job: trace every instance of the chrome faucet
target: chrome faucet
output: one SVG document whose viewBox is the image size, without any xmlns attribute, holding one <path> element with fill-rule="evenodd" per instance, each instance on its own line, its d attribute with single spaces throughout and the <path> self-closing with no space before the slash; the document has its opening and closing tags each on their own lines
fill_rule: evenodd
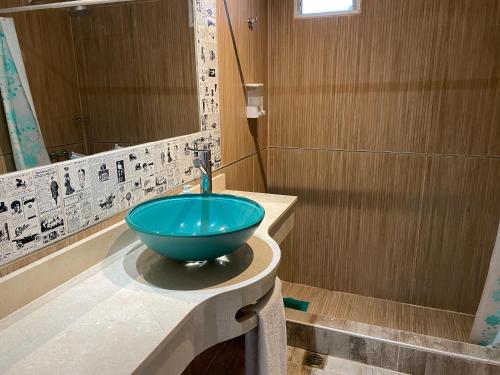
<svg viewBox="0 0 500 375">
<path fill-rule="evenodd" d="M 201 180 L 200 185 L 202 194 L 208 194 L 212 193 L 212 175 L 211 154 L 210 145 L 208 145 L 207 148 L 202 149 L 196 148 L 188 148 L 195 153 L 195 158 L 193 159 L 193 163 L 194 167 L 200 169 L 201 175 Z"/>
</svg>

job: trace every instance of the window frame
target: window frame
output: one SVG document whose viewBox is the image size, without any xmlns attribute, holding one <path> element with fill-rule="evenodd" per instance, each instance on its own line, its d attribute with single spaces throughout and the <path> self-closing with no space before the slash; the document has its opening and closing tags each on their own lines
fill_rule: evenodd
<svg viewBox="0 0 500 375">
<path fill-rule="evenodd" d="M 302 4 L 303 0 L 294 0 L 294 18 L 303 19 L 312 18 L 329 17 L 336 16 L 353 15 L 361 13 L 361 0 L 353 0 L 353 10 L 338 11 L 326 12 L 306 14 L 301 14 L 302 8 Z"/>
</svg>

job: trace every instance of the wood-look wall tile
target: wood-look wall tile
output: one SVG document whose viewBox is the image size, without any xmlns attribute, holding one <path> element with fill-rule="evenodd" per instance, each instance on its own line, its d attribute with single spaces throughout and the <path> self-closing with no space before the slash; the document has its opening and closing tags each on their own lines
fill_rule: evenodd
<svg viewBox="0 0 500 375">
<path fill-rule="evenodd" d="M 0 6 L 0 9 L 5 8 L 7 8 L 21 6 L 23 5 L 23 0 L 4 0 Z"/>
<path fill-rule="evenodd" d="M 500 218 L 500 159 L 487 159 L 456 157 L 436 157 L 427 157 L 427 164 L 422 196 L 422 211 L 416 244 L 418 248 L 415 264 L 416 270 L 411 303 L 474 314 L 477 308 L 486 276 Z"/>
<path fill-rule="evenodd" d="M 3 154 L 5 155 L 0 155 L 0 174 L 4 174 L 10 172 L 12 172 L 16 170 L 14 162 L 13 155 L 11 154 Z"/>
<path fill-rule="evenodd" d="M 280 271 L 284 279 L 320 287 L 470 313 L 475 313 L 500 217 L 498 160 L 483 157 L 500 155 L 500 46 L 496 40 L 500 32 L 500 3 L 489 0 L 468 1 L 464 0 L 382 0 L 363 2 L 360 15 L 306 19 L 295 19 L 293 1 L 269 2 L 269 122 L 269 191 L 300 195 L 295 229 L 282 245 L 283 259 Z M 484 158 L 447 158 L 447 154 L 460 155 L 479 155 Z"/>
<path fill-rule="evenodd" d="M 361 92 L 357 91 L 307 94 L 283 94 L 287 103 L 271 102 L 270 146 L 313 148 L 417 152 L 477 155 L 500 155 L 500 149 L 496 140 L 500 139 L 500 93 L 499 89 L 485 89 L 463 90 L 421 91 L 397 92 L 385 91 Z M 278 98 L 273 93 L 272 100 Z"/>
<path fill-rule="evenodd" d="M 223 169 L 219 171 L 226 174 L 226 189 L 249 191 L 253 191 L 253 158 L 254 157 L 250 156 L 243 159 L 228 166 L 221 168 Z"/>
<path fill-rule="evenodd" d="M 470 1 L 463 0 L 364 1 L 360 15 L 306 19 L 294 19 L 293 1 L 275 1 L 269 3 L 270 146 L 297 147 L 486 155 L 500 155 L 500 98 L 500 45 L 496 39 L 500 32 L 500 3 L 489 0 Z"/>
<path fill-rule="evenodd" d="M 0 105 L 0 155 L 12 154 L 12 150 L 8 128 L 6 119 L 5 110 L 3 105 Z"/>
<path fill-rule="evenodd" d="M 194 27 L 189 25 L 189 9 L 188 2 L 184 0 L 162 0 L 136 5 L 136 27 L 141 82 L 141 86 L 149 88 L 148 92 L 139 95 L 139 102 L 142 109 L 144 132 L 147 141 L 151 141 L 198 132 L 200 128 L 198 94 L 198 78 L 196 67 Z"/>
<path fill-rule="evenodd" d="M 267 179 L 266 174 L 267 150 L 261 150 L 259 152 L 244 158 L 236 162 L 219 169 L 215 174 L 219 174 L 224 173 L 226 176 L 226 189 L 260 192 L 267 192 Z"/>
<path fill-rule="evenodd" d="M 83 112 L 88 119 L 86 126 L 87 137 L 91 143 L 95 141 L 129 142 L 133 139 L 144 143 L 143 128 L 140 124 L 137 96 L 133 89 L 140 87 L 139 74 L 137 64 L 128 64 L 126 75 L 122 69 L 112 69 L 111 67 L 126 66 L 123 61 L 138 61 L 138 54 L 137 38 L 133 28 L 134 8 L 130 5 L 114 7 L 105 7 L 92 9 L 92 13 L 83 17 L 73 17 L 72 22 L 77 66 L 82 100 Z M 122 126 L 127 123 L 135 124 L 123 131 Z"/>
<path fill-rule="evenodd" d="M 220 107 L 222 146 L 222 158 L 225 165 L 230 164 L 261 149 L 267 148 L 267 116 L 256 119 L 247 119 L 244 83 L 267 83 L 267 53 L 267 2 L 263 0 L 251 0 L 243 1 L 227 0 L 228 18 L 225 7 L 225 0 L 217 1 L 217 17 L 219 21 L 217 30 L 219 58 Z M 254 32 L 248 31 L 247 20 L 249 16 L 257 16 L 259 21 Z M 234 45 L 232 38 L 230 24 L 234 33 Z"/>
<path fill-rule="evenodd" d="M 283 260 L 279 272 L 284 280 L 330 289 L 389 299 L 406 300 L 411 290 L 415 269 L 416 245 L 421 185 L 424 173 L 425 159 L 412 155 L 383 154 L 269 149 L 270 164 L 269 191 L 274 193 L 298 195 L 296 223 L 291 236 L 282 246 Z"/>
<path fill-rule="evenodd" d="M 196 63 L 194 41 L 194 28 L 189 26 L 188 3 L 184 0 L 139 2 L 93 8 L 85 17 L 72 17 L 72 22 L 84 113 L 90 119 L 87 123 L 88 138 L 90 142 L 140 143 L 154 141 L 197 132 L 199 127 Z M 130 124 L 125 131 L 124 124 Z"/>
<path fill-rule="evenodd" d="M 253 155 L 253 191 L 266 193 L 268 190 L 267 168 L 268 158 L 268 149 L 264 149 Z"/>
<path fill-rule="evenodd" d="M 482 291 L 500 217 L 500 159 L 494 159 L 356 152 L 308 151 L 270 148 L 269 152 L 270 162 L 270 192 L 299 195 L 296 224 L 291 236 L 282 244 L 283 258 L 279 273 L 284 280 L 330 289 L 471 314 L 475 313 Z M 449 322 L 451 331 L 454 323 L 463 328 L 463 322 Z"/>
</svg>

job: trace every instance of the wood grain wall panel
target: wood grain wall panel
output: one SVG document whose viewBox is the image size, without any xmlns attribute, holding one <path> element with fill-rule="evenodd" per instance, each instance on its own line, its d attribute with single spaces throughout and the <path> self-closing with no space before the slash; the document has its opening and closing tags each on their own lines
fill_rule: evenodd
<svg viewBox="0 0 500 375">
<path fill-rule="evenodd" d="M 13 155 L 11 154 L 3 154 L 5 155 L 0 155 L 0 174 L 3 174 L 15 171 L 16 170 L 14 162 Z"/>
<path fill-rule="evenodd" d="M 253 174 L 254 186 L 254 190 L 252 191 L 267 193 L 268 191 L 268 180 L 267 176 L 268 172 L 268 149 L 264 149 L 259 151 L 258 153 L 254 154 Z"/>
<path fill-rule="evenodd" d="M 267 116 L 250 120 L 246 119 L 246 101 L 243 83 L 265 83 L 267 88 L 267 23 L 267 0 L 247 0 L 243 1 L 233 0 L 221 0 L 217 2 L 218 36 L 220 100 L 220 106 L 222 146 L 222 160 L 225 165 L 230 164 L 261 149 L 267 148 Z M 248 29 L 247 20 L 249 16 L 257 16 L 259 21 L 253 32 Z M 234 34 L 234 45 L 230 26 L 231 24 Z M 227 4 L 229 19 L 226 13 L 225 4 Z"/>
<path fill-rule="evenodd" d="M 261 150 L 259 152 L 246 157 L 236 162 L 226 166 L 216 172 L 217 175 L 222 173 L 226 175 L 226 189 L 260 192 L 267 192 L 266 163 L 267 165 L 267 150 Z"/>
<path fill-rule="evenodd" d="M 479 302 L 486 277 L 500 219 L 500 159 L 491 159 L 456 157 L 442 157 L 434 156 L 427 158 L 426 172 L 422 188 L 422 204 L 417 242 L 416 275 L 411 302 L 416 304 L 460 311 L 475 314 Z"/>
<path fill-rule="evenodd" d="M 198 78 L 196 67 L 194 27 L 189 25 L 189 6 L 186 0 L 159 0 L 136 5 L 137 11 L 136 29 L 138 37 L 141 75 L 143 79 L 142 86 L 152 91 L 139 96 L 145 117 L 144 124 L 146 137 L 148 141 L 168 138 L 174 136 L 195 133 L 200 130 L 200 120 L 198 98 Z"/>
<path fill-rule="evenodd" d="M 267 27 L 267 2 L 260 0 L 240 1 L 226 0 L 235 34 L 239 57 L 241 64 L 242 72 L 246 82 L 251 83 L 262 83 L 266 79 L 265 72 L 267 61 Z M 257 21 L 251 30 L 248 26 L 248 17 L 256 17 Z"/>
<path fill-rule="evenodd" d="M 96 141 L 127 142 L 135 140 L 144 142 L 143 126 L 140 121 L 139 108 L 136 88 L 141 87 L 137 62 L 139 62 L 137 40 L 133 23 L 135 9 L 133 5 L 123 5 L 96 8 L 92 8 L 92 13 L 82 17 L 73 17 L 72 21 L 77 65 L 82 99 L 83 113 L 89 119 L 86 123 L 87 138 L 89 143 Z M 124 124 L 129 124 L 127 131 L 123 131 Z"/>
<path fill-rule="evenodd" d="M 500 216 L 500 43 L 500 2 L 493 0 L 363 0 L 360 15 L 294 20 L 293 1 L 269 1 L 269 158 L 269 192 L 299 194 L 299 209 L 296 228 L 282 246 L 283 260 L 280 272 L 284 279 L 325 288 L 474 314 L 480 296 Z"/>
<path fill-rule="evenodd" d="M 8 128 L 6 119 L 5 110 L 3 105 L 0 105 L 0 155 L 12 154 L 12 150 Z"/>
<path fill-rule="evenodd" d="M 500 98 L 500 3 L 495 0 L 407 0 L 365 0 L 360 15 L 308 19 L 293 19 L 293 1 L 269 1 L 270 37 L 269 54 L 270 98 L 270 146 L 316 147 L 333 149 L 372 150 L 478 155 L 500 155 Z"/>
<path fill-rule="evenodd" d="M 270 171 L 269 190 L 274 193 L 298 195 L 296 222 L 292 235 L 282 247 L 283 257 L 279 272 L 283 279 L 328 289 L 397 300 L 408 300 L 415 273 L 416 245 L 421 186 L 424 174 L 425 160 L 417 156 L 378 153 L 338 152 L 269 149 Z"/>
<path fill-rule="evenodd" d="M 4 0 L 0 6 L 0 9 L 5 8 L 7 8 L 21 6 L 23 5 L 23 0 Z"/>
<path fill-rule="evenodd" d="M 70 23 L 67 12 L 63 10 L 48 10 L 35 12 L 17 13 L 12 16 L 14 20 L 37 115 L 46 146 L 49 147 L 81 142 L 83 138 L 83 131 L 82 124 L 73 118 L 81 116 Z"/>
<path fill-rule="evenodd" d="M 357 92 L 335 93 L 333 97 L 300 95 L 293 95 L 285 102 L 286 109 L 281 110 L 275 106 L 270 108 L 272 118 L 270 129 L 277 136 L 271 135 L 278 146 L 289 147 L 359 150 L 378 150 L 406 152 L 418 150 L 423 152 L 474 155 L 492 153 L 497 153 L 500 136 L 500 89 L 479 89 L 477 90 L 457 90 L 433 92 L 429 91 L 408 91 L 403 95 L 399 92 Z"/>
<path fill-rule="evenodd" d="M 189 26 L 188 2 L 184 0 L 156 0 L 139 3 L 94 7 L 86 16 L 72 18 L 78 69 L 85 115 L 90 118 L 87 124 L 89 143 L 101 142 L 130 143 L 136 144 L 193 133 L 199 130 L 198 102 L 194 42 L 194 28 Z"/>
<path fill-rule="evenodd" d="M 274 193 L 299 195 L 295 229 L 282 246 L 283 257 L 279 272 L 284 280 L 340 291 L 474 314 L 482 291 L 500 217 L 500 159 L 430 156 L 413 154 L 273 149 L 268 150 L 270 161 L 269 190 Z"/>
<path fill-rule="evenodd" d="M 83 138 L 83 129 L 81 124 L 73 119 L 81 115 L 70 25 L 67 12 L 60 10 L 58 11 L 42 11 L 27 13 L 17 13 L 12 15 L 15 25 L 32 94 L 37 115 L 46 146 L 51 147 L 80 142 Z M 11 152 L 10 142 L 3 107 L 0 116 L 0 153 Z M 12 2 L 12 6 L 21 5 Z"/>
<path fill-rule="evenodd" d="M 253 155 L 249 156 L 223 168 L 221 172 L 226 174 L 226 188 L 234 190 L 253 191 L 254 186 L 253 179 Z"/>
</svg>

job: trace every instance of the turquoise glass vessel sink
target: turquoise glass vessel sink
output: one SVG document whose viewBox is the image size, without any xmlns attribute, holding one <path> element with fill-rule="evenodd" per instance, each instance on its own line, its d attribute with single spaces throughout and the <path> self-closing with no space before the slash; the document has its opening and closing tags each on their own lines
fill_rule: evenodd
<svg viewBox="0 0 500 375">
<path fill-rule="evenodd" d="M 137 233 L 142 242 L 152 250 L 161 255 L 181 261 L 200 261 L 214 259 L 233 252 L 243 245 L 253 234 L 263 219 L 265 214 L 264 208 L 256 202 L 246 198 L 221 194 L 186 194 L 155 199 L 139 204 L 128 212 L 126 219 L 127 224 Z"/>
</svg>

